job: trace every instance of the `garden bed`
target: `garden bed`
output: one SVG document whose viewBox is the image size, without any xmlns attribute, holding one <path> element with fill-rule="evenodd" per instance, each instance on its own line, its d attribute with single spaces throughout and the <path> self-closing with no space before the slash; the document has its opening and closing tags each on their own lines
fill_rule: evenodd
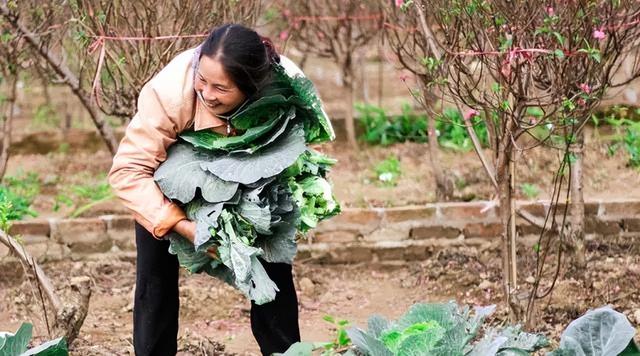
<svg viewBox="0 0 640 356">
<path fill-rule="evenodd" d="M 499 250 L 492 248 L 482 250 L 474 248 L 461 247 L 435 253 L 427 260 L 405 264 L 382 264 L 324 265 L 297 262 L 294 268 L 296 285 L 299 292 L 302 338 L 307 341 L 328 341 L 335 336 L 331 325 L 322 320 L 325 315 L 348 319 L 354 325 L 364 327 L 369 316 L 375 312 L 395 319 L 416 302 L 434 302 L 451 300 L 470 305 L 502 304 Z M 640 325 L 640 294 L 637 289 L 640 278 L 640 252 L 637 245 L 592 242 L 589 247 L 589 272 L 582 274 L 564 269 L 550 300 L 539 301 L 540 321 L 532 331 L 543 332 L 557 345 L 560 332 L 573 320 L 590 308 L 610 304 L 627 316 L 635 327 Z M 131 354 L 132 318 L 131 305 L 135 276 L 135 263 L 131 256 L 107 254 L 87 261 L 64 261 L 44 264 L 44 269 L 58 287 L 64 287 L 71 276 L 89 275 L 92 279 L 93 293 L 87 318 L 77 340 L 71 350 L 72 354 L 93 355 Z M 180 284 L 181 312 L 180 346 L 185 354 L 200 354 L 205 347 L 225 345 L 228 352 L 240 355 L 258 355 L 258 349 L 251 335 L 249 320 L 249 304 L 240 293 L 219 281 L 203 275 L 188 276 L 183 274 Z M 29 284 L 22 277 L 19 265 L 12 269 L 5 265 L 4 271 L 14 270 L 14 274 L 4 273 L 0 276 L 0 298 L 11 302 L 0 306 L 0 330 L 16 330 L 22 321 L 33 321 L 36 342 L 47 338 L 39 302 Z M 527 288 L 531 285 L 525 281 L 533 265 L 530 251 L 522 251 L 521 283 Z M 499 323 L 507 318 L 505 310 L 500 308 L 489 323 Z"/>
</svg>

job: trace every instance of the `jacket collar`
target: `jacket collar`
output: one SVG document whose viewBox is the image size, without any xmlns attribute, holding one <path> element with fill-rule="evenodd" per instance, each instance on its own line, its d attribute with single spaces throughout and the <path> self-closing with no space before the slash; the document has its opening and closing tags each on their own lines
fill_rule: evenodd
<svg viewBox="0 0 640 356">
<path fill-rule="evenodd" d="M 227 124 L 225 120 L 219 118 L 207 110 L 197 97 L 194 90 L 195 107 L 194 122 L 194 130 L 197 131 L 215 127 L 224 126 Z"/>
</svg>

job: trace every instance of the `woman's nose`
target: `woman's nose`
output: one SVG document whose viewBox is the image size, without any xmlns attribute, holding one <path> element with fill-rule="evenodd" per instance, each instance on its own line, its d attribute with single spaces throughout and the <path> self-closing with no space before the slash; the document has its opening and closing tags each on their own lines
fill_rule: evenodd
<svg viewBox="0 0 640 356">
<path fill-rule="evenodd" d="M 216 99 L 216 98 L 213 92 L 209 90 L 206 87 L 201 90 L 202 98 L 206 101 L 215 101 Z"/>
</svg>

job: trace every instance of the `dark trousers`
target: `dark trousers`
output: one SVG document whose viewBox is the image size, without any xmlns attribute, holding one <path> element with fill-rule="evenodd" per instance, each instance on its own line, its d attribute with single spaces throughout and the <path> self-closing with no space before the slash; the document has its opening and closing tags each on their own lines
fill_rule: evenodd
<svg viewBox="0 0 640 356">
<path fill-rule="evenodd" d="M 177 343 L 179 308 L 179 293 L 178 289 L 179 269 L 177 257 L 168 253 L 169 242 L 157 240 L 143 227 L 136 222 L 135 226 L 137 249 L 137 269 L 133 317 L 134 321 L 133 340 L 136 355 L 151 355 L 156 356 L 173 355 L 177 354 Z M 298 320 L 298 303 L 292 276 L 292 266 L 284 263 L 268 263 L 261 261 L 269 276 L 276 284 L 280 290 L 273 302 L 261 305 L 251 304 L 251 329 L 263 355 L 270 355 L 276 352 L 284 352 L 292 344 L 300 340 Z"/>
</svg>

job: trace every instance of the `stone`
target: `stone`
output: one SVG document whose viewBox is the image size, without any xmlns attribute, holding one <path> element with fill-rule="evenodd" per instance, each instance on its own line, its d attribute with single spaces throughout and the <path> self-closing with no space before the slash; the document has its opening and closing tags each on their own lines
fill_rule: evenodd
<svg viewBox="0 0 640 356">
<path fill-rule="evenodd" d="M 411 229 L 409 234 L 409 238 L 415 240 L 429 239 L 440 238 L 456 238 L 460 235 L 461 231 L 459 228 L 448 226 L 420 226 Z"/>
<path fill-rule="evenodd" d="M 372 242 L 379 241 L 400 241 L 408 239 L 411 228 L 406 225 L 390 225 L 377 229 L 369 234 L 364 236 L 363 240 Z"/>
<path fill-rule="evenodd" d="M 480 237 L 485 238 L 498 238 L 502 235 L 503 226 L 499 223 L 472 223 L 466 225 L 463 230 L 463 233 L 466 238 Z"/>
<path fill-rule="evenodd" d="M 354 242 L 361 236 L 359 232 L 355 230 L 337 230 L 333 231 L 318 232 L 315 234 L 313 241 L 325 243 L 343 243 Z"/>
<path fill-rule="evenodd" d="M 333 263 L 351 263 L 368 262 L 372 260 L 373 256 L 373 252 L 371 247 L 357 244 L 359 245 L 344 246 L 342 247 L 334 246 L 330 246 L 328 249 L 328 262 Z"/>
<path fill-rule="evenodd" d="M 13 236 L 20 235 L 24 237 L 31 236 L 41 236 L 48 237 L 50 234 L 50 225 L 48 220 L 40 219 L 33 219 L 35 220 L 15 221 L 13 222 L 9 230 L 9 235 Z"/>
<path fill-rule="evenodd" d="M 488 280 L 482 280 L 482 282 L 478 285 L 478 289 L 485 290 L 493 288 L 493 283 Z"/>
<path fill-rule="evenodd" d="M 315 285 L 312 280 L 304 276 L 299 282 L 300 291 L 305 295 L 310 296 L 314 294 L 315 289 Z"/>
<path fill-rule="evenodd" d="M 412 221 L 431 220 L 435 220 L 436 210 L 435 204 L 431 206 L 418 206 L 400 207 L 386 208 L 384 212 L 387 223 L 394 223 Z"/>
<path fill-rule="evenodd" d="M 442 203 L 438 204 L 439 210 L 439 216 L 440 220 L 449 221 L 476 221 L 480 220 L 485 221 L 489 219 L 496 219 L 496 206 L 488 206 L 489 202 L 476 202 L 466 203 L 456 202 L 454 203 Z"/>
<path fill-rule="evenodd" d="M 618 235 L 622 232 L 622 228 L 623 222 L 618 220 L 605 219 L 589 218 L 585 218 L 585 224 L 584 229 L 585 233 L 593 233 L 605 236 Z"/>
<path fill-rule="evenodd" d="M 608 217 L 634 217 L 640 215 L 640 201 L 612 201 L 602 203 L 604 209 L 604 215 Z"/>
<path fill-rule="evenodd" d="M 131 215 L 104 215 L 99 218 L 104 221 L 106 225 L 107 233 L 113 244 L 122 250 L 127 251 L 133 251 L 136 249 L 135 240 L 135 221 Z"/>
<path fill-rule="evenodd" d="M 108 252 L 112 245 L 112 241 L 107 233 L 105 222 L 98 218 L 79 218 L 77 219 L 67 219 L 52 221 L 51 228 L 51 236 L 52 240 L 66 245 L 75 253 L 89 253 Z"/>
<path fill-rule="evenodd" d="M 640 232 L 640 218 L 627 218 L 623 219 L 623 227 L 626 232 Z"/>
</svg>

